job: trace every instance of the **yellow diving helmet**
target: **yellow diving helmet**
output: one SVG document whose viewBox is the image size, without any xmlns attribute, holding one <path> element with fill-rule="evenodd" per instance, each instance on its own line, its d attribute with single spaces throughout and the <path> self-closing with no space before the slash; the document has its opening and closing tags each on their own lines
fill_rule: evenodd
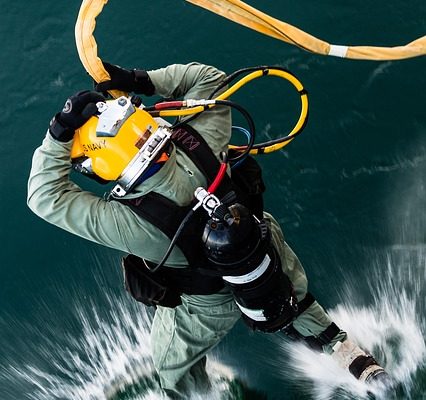
<svg viewBox="0 0 426 400">
<path fill-rule="evenodd" d="M 148 169 L 162 154 L 171 136 L 171 130 L 164 126 L 159 126 L 150 114 L 134 106 L 129 98 L 123 96 L 117 99 L 97 103 L 98 113 L 92 117 L 76 132 L 71 152 L 71 157 L 74 169 L 82 173 L 96 178 L 102 181 L 117 181 L 117 185 L 112 190 L 112 194 L 121 197 L 128 193 Z"/>
</svg>

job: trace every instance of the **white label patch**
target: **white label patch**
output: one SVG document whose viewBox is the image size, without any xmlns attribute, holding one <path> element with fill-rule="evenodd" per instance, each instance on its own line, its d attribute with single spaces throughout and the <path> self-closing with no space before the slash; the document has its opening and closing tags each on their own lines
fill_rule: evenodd
<svg viewBox="0 0 426 400">
<path fill-rule="evenodd" d="M 247 274 L 239 276 L 223 276 L 222 278 L 226 281 L 233 284 L 245 284 L 253 281 L 259 278 L 267 269 L 269 265 L 271 260 L 268 254 L 266 254 L 260 265 L 254 270 L 251 272 Z"/>
<path fill-rule="evenodd" d="M 348 50 L 348 46 L 334 45 L 330 45 L 329 55 L 338 57 L 343 58 L 345 58 Z"/>
<path fill-rule="evenodd" d="M 237 305 L 244 314 L 251 319 L 255 321 L 261 322 L 262 321 L 267 321 L 267 319 L 264 315 L 264 310 L 260 309 L 251 309 L 244 307 L 236 302 Z"/>
</svg>

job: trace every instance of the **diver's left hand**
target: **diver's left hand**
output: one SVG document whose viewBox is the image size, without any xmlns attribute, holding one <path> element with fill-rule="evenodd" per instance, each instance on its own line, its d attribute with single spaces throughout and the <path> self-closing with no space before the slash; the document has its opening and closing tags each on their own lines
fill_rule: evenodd
<svg viewBox="0 0 426 400">
<path fill-rule="evenodd" d="M 79 92 L 68 98 L 61 112 L 56 114 L 50 123 L 49 131 L 52 136 L 59 141 L 64 142 L 70 141 L 73 137 L 76 129 L 80 128 L 92 116 L 98 111 L 96 103 L 105 101 L 105 99 L 100 93 L 87 91 Z"/>
<path fill-rule="evenodd" d="M 136 69 L 130 70 L 106 62 L 102 62 L 104 67 L 110 76 L 110 80 L 96 84 L 94 89 L 100 92 L 105 92 L 109 90 L 115 90 L 115 89 L 127 92 L 133 92 L 137 94 L 143 94 L 149 96 L 153 95 L 155 92 L 155 88 L 148 74 L 145 70 L 140 70 Z"/>
</svg>

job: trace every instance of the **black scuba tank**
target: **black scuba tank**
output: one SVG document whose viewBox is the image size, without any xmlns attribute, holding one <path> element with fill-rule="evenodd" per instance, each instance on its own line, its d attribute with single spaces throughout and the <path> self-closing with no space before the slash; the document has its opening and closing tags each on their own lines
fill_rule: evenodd
<svg viewBox="0 0 426 400">
<path fill-rule="evenodd" d="M 221 276 L 225 283 L 231 290 L 247 325 L 253 329 L 268 332 L 274 332 L 284 328 L 292 322 L 297 313 L 297 302 L 291 282 L 287 275 L 283 272 L 279 256 L 271 241 L 271 233 L 267 221 L 255 218 L 246 207 L 237 203 L 230 205 L 220 203 L 211 208 L 209 214 L 211 218 L 207 221 L 202 238 L 205 248 L 205 253 L 209 262 L 209 274 Z"/>
</svg>

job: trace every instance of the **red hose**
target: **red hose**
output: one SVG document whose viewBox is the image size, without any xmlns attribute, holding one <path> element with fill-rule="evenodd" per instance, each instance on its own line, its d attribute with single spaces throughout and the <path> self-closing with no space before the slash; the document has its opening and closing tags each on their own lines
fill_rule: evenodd
<svg viewBox="0 0 426 400">
<path fill-rule="evenodd" d="M 210 193 L 214 193 L 217 189 L 221 182 L 226 172 L 227 166 L 227 162 L 222 162 L 220 166 L 220 168 L 214 180 L 207 190 Z"/>
<path fill-rule="evenodd" d="M 170 108 L 175 108 L 182 107 L 183 105 L 183 101 L 171 101 L 167 102 L 164 102 L 158 103 L 154 105 L 155 109 L 156 110 L 160 110 Z"/>
</svg>

